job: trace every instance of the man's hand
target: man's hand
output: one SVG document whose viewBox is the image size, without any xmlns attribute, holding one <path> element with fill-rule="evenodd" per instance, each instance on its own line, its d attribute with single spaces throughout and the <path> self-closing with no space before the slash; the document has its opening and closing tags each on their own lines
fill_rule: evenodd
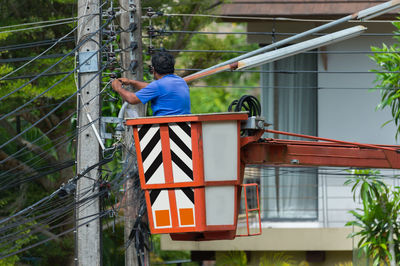
<svg viewBox="0 0 400 266">
<path fill-rule="evenodd" d="M 123 83 L 122 83 L 121 79 L 116 79 L 112 81 L 111 85 L 114 90 L 126 101 L 131 104 L 136 104 L 141 103 L 141 102 L 137 96 L 132 92 L 125 90 L 122 86 Z M 127 78 L 126 80 L 128 80 Z"/>
<path fill-rule="evenodd" d="M 114 79 L 111 85 L 113 89 L 117 92 L 119 92 L 122 88 L 122 84 L 120 80 L 119 79 L 115 79 L 115 81 Z"/>
<path fill-rule="evenodd" d="M 123 84 L 125 85 L 129 85 L 132 84 L 132 80 L 131 80 L 127 78 L 121 78 L 117 79 Z"/>
</svg>

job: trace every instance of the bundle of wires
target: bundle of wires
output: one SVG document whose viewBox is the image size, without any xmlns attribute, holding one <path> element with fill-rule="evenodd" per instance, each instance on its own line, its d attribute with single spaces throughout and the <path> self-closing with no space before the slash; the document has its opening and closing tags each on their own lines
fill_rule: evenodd
<svg viewBox="0 0 400 266">
<path fill-rule="evenodd" d="M 243 95 L 239 100 L 235 100 L 229 105 L 228 110 L 230 112 L 239 112 L 243 110 L 249 112 L 249 116 L 260 116 L 261 114 L 261 107 L 259 102 L 257 98 L 253 96 L 249 95 Z"/>
</svg>

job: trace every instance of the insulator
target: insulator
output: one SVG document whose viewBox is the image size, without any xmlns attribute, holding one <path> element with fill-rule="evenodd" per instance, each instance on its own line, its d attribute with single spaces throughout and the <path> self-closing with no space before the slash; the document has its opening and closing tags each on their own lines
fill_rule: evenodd
<svg viewBox="0 0 400 266">
<path fill-rule="evenodd" d="M 129 71 L 130 69 L 131 73 L 135 73 L 135 71 L 138 65 L 138 61 L 136 60 L 132 60 L 129 66 Z"/>
<path fill-rule="evenodd" d="M 138 47 L 138 43 L 136 42 L 131 42 L 129 48 L 133 50 L 136 50 Z"/>
<path fill-rule="evenodd" d="M 137 30 L 137 25 L 134 21 L 132 24 L 131 22 L 128 28 L 128 32 L 133 32 Z"/>
<path fill-rule="evenodd" d="M 154 46 L 150 46 L 149 45 L 147 54 L 151 55 L 155 53 L 156 50 Z"/>
</svg>

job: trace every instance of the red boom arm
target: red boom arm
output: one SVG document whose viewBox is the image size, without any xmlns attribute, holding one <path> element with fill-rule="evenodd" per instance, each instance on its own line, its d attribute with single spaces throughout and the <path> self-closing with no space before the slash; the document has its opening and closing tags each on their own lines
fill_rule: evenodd
<svg viewBox="0 0 400 266">
<path fill-rule="evenodd" d="M 261 131 L 253 137 L 242 138 L 241 143 L 241 159 L 243 164 L 261 164 L 275 166 L 320 166 L 343 167 L 378 168 L 383 168 L 400 169 L 400 146 L 394 146 L 376 145 L 355 143 L 332 140 L 328 142 L 300 141 L 294 140 L 266 139 L 258 139 L 265 131 Z M 264 130 L 267 132 L 328 141 L 327 139 L 304 135 L 295 134 L 271 130 Z"/>
</svg>

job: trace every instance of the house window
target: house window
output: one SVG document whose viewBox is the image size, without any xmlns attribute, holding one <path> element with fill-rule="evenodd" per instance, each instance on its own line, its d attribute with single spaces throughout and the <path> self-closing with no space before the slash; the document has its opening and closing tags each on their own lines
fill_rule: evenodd
<svg viewBox="0 0 400 266">
<path fill-rule="evenodd" d="M 317 53 L 304 53 L 261 66 L 261 82 L 262 90 L 262 112 L 267 122 L 273 124 L 271 127 L 276 130 L 312 135 L 317 135 Z M 318 199 L 317 170 L 313 168 L 277 168 L 264 168 L 261 180 L 261 193 L 262 215 L 264 220 L 314 220 L 318 218 Z M 267 135 L 270 137 L 284 139 L 296 139 L 296 138 L 279 135 Z"/>
</svg>

